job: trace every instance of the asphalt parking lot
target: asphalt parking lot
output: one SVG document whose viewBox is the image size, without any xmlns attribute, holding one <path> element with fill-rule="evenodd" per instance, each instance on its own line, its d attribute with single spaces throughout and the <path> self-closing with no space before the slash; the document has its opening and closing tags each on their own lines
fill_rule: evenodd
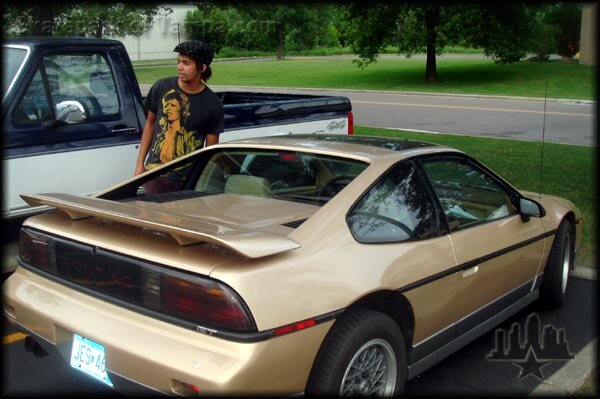
<svg viewBox="0 0 600 399">
<path fill-rule="evenodd" d="M 494 395 L 529 396 L 545 395 L 562 396 L 575 392 L 590 372 L 597 364 L 597 350 L 596 345 L 598 333 L 597 306 L 597 280 L 571 278 L 565 304 L 559 309 L 550 311 L 533 304 L 485 335 L 407 383 L 406 395 L 432 395 L 436 396 L 457 395 Z M 3 345 L 3 396 L 41 395 L 64 396 L 68 395 L 87 396 L 118 395 L 113 390 L 80 374 L 55 354 L 40 359 L 25 351 L 22 338 Z M 537 357 L 502 361 L 493 361 L 488 359 L 498 344 L 499 330 L 509 335 L 511 329 L 520 329 L 521 344 L 531 335 L 527 330 L 533 331 L 531 321 L 539 318 L 539 338 L 544 335 L 537 343 L 547 347 L 549 342 L 542 331 L 563 332 L 570 356 L 566 359 L 541 359 Z M 16 331 L 4 321 L 4 338 L 15 336 Z"/>
</svg>

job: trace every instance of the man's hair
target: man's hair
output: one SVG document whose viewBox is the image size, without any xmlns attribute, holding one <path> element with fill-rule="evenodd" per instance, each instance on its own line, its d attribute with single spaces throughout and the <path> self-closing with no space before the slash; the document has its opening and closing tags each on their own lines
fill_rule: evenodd
<svg viewBox="0 0 600 399">
<path fill-rule="evenodd" d="M 208 81 L 212 75 L 212 70 L 210 66 L 208 65 L 206 65 L 206 67 L 205 71 L 201 73 L 201 79 L 205 81 Z M 196 62 L 197 67 L 200 69 L 201 69 L 202 63 L 200 63 Z"/>
<path fill-rule="evenodd" d="M 180 54 L 188 56 L 195 61 L 197 69 L 201 69 L 203 64 L 205 64 L 207 68 L 202 74 L 201 79 L 207 81 L 212 75 L 212 71 L 209 64 L 212 62 L 214 53 L 210 46 L 203 41 L 195 40 L 184 42 L 177 45 L 174 50 Z"/>
</svg>

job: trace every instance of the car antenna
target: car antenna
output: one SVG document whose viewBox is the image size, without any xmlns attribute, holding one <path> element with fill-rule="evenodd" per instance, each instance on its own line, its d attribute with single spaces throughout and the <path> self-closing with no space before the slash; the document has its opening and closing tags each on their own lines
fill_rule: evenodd
<svg viewBox="0 0 600 399">
<path fill-rule="evenodd" d="M 542 195 L 543 169 L 544 152 L 545 132 L 546 111 L 547 103 L 547 72 L 545 67 L 544 70 L 545 85 L 544 102 L 543 122 L 542 131 L 541 153 L 540 172 L 540 177 L 539 194 L 540 199 Z"/>
</svg>

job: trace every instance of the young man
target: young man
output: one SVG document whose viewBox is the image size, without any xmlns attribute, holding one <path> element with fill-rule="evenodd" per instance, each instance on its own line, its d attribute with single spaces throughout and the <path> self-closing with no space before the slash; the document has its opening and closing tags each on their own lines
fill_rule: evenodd
<svg viewBox="0 0 600 399">
<path fill-rule="evenodd" d="M 202 147 L 218 143 L 220 134 L 224 128 L 223 103 L 205 83 L 212 74 L 210 67 L 214 52 L 205 42 L 193 40 L 176 45 L 174 51 L 178 53 L 178 76 L 158 80 L 151 88 L 143 104 L 148 111 L 146 121 L 142 135 L 135 173 L 137 175 Z M 178 190 L 183 182 L 184 170 L 175 170 L 148 182 L 144 186 L 146 195 Z"/>
</svg>

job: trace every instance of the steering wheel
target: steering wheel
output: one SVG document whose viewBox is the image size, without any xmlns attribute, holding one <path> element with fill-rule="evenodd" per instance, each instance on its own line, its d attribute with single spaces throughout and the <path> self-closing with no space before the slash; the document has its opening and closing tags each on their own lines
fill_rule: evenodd
<svg viewBox="0 0 600 399">
<path fill-rule="evenodd" d="M 277 190 L 286 188 L 289 186 L 286 184 L 281 180 L 278 180 L 271 183 L 271 187 L 273 190 Z"/>
<path fill-rule="evenodd" d="M 355 215 L 359 216 L 363 216 L 380 220 L 393 225 L 399 228 L 405 232 L 409 237 L 413 238 L 413 232 L 408 226 L 403 223 L 396 220 L 380 214 L 372 212 L 356 211 L 357 212 L 352 212 L 350 216 L 354 216 Z"/>
<path fill-rule="evenodd" d="M 333 178 L 328 181 L 319 191 L 317 195 L 319 197 L 327 197 L 332 198 L 355 178 L 352 176 L 341 175 Z"/>
</svg>

